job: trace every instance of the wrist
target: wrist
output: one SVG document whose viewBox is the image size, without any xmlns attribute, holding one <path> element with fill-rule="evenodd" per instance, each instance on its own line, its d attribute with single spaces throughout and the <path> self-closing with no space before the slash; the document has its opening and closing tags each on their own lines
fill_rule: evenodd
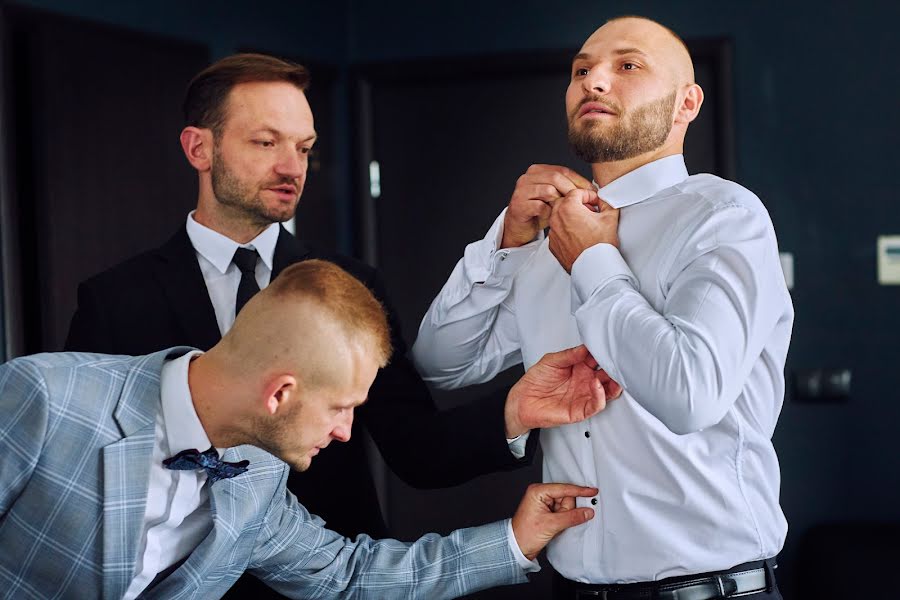
<svg viewBox="0 0 900 600">
<path fill-rule="evenodd" d="M 518 403 L 513 390 L 510 390 L 504 410 L 505 430 L 505 435 L 507 439 L 511 439 L 516 438 L 527 432 L 528 428 L 523 425 L 517 417 L 518 409 Z"/>
<path fill-rule="evenodd" d="M 521 236 L 515 236 L 505 231 L 504 232 L 501 241 L 500 249 L 516 248 L 524 245 L 533 239 L 534 236 L 524 241 Z"/>
</svg>

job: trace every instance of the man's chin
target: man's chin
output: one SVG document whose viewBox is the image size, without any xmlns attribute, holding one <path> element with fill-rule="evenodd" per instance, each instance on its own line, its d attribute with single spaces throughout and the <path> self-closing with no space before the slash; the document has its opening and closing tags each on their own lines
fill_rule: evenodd
<svg viewBox="0 0 900 600">
<path fill-rule="evenodd" d="M 285 461 L 292 469 L 299 472 L 303 472 L 309 469 L 311 465 L 312 459 L 310 456 L 305 456 L 301 458 L 293 458 Z"/>
</svg>

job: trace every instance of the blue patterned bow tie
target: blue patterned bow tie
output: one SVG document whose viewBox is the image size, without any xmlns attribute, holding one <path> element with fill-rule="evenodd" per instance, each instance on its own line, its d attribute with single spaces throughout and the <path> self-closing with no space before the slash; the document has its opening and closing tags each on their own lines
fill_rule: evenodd
<svg viewBox="0 0 900 600">
<path fill-rule="evenodd" d="M 219 480 L 234 477 L 248 471 L 249 460 L 245 460 L 234 463 L 221 460 L 215 448 L 211 446 L 209 450 L 201 453 L 195 449 L 184 450 L 172 457 L 164 460 L 163 464 L 166 468 L 174 470 L 186 470 L 205 469 L 211 484 Z"/>
</svg>

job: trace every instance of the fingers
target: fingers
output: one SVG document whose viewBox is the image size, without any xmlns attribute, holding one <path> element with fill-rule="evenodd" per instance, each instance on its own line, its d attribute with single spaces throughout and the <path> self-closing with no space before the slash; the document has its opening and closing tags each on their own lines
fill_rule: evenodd
<svg viewBox="0 0 900 600">
<path fill-rule="evenodd" d="M 554 512 L 561 512 L 571 510 L 575 508 L 576 504 L 574 497 L 568 496 L 558 500 L 554 500 L 554 504 L 553 509 Z"/>
<path fill-rule="evenodd" d="M 553 513 L 545 516 L 546 521 L 547 533 L 553 536 L 568 528 L 585 523 L 594 517 L 594 510 L 586 507 L 561 512 Z"/>
<path fill-rule="evenodd" d="M 533 164 L 527 169 L 526 174 L 530 175 L 543 177 L 558 184 L 558 188 L 563 195 L 569 192 L 574 187 L 585 189 L 594 189 L 592 182 L 573 170 L 563 166 L 542 164 Z"/>
<path fill-rule="evenodd" d="M 605 389 L 601 382 L 596 377 L 591 380 L 591 401 L 584 406 L 584 419 L 587 419 L 600 412 L 605 408 L 607 398 Z"/>
<path fill-rule="evenodd" d="M 583 344 L 575 347 L 569 348 L 561 351 L 545 354 L 539 361 L 549 366 L 558 367 L 567 367 L 584 362 L 589 355 L 587 348 Z"/>
<path fill-rule="evenodd" d="M 599 492 L 598 488 L 581 486 L 563 483 L 542 483 L 529 485 L 529 492 L 539 498 L 543 502 L 545 498 L 548 498 L 560 500 L 566 497 L 593 497 Z"/>
<path fill-rule="evenodd" d="M 598 197 L 599 203 L 599 207 L 601 211 L 615 211 L 617 214 L 619 209 L 616 209 L 606 202 Z"/>
<path fill-rule="evenodd" d="M 599 198 L 594 190 L 574 189 L 553 203 L 553 212 L 554 216 L 560 212 L 564 212 L 582 211 L 586 209 L 591 212 L 595 213 L 599 212 Z"/>
<path fill-rule="evenodd" d="M 611 378 L 605 370 L 601 369 L 597 371 L 597 378 L 604 388 L 607 400 L 612 400 L 618 398 L 622 392 L 622 386 Z"/>
</svg>

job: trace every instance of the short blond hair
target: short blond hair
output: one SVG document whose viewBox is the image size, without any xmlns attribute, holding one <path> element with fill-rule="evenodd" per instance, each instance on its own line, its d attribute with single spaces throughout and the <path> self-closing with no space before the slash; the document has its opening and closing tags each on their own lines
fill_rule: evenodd
<svg viewBox="0 0 900 600">
<path fill-rule="evenodd" d="M 392 350 L 389 324 L 384 307 L 363 283 L 333 263 L 317 259 L 299 262 L 285 269 L 263 290 L 251 298 L 236 317 L 233 327 L 222 340 L 223 348 L 231 358 L 231 367 L 248 376 L 271 370 L 288 370 L 298 374 L 306 387 L 310 389 L 343 385 L 348 374 L 347 365 L 353 356 L 364 356 L 382 369 L 388 363 Z"/>
<path fill-rule="evenodd" d="M 383 305 L 363 283 L 335 264 L 324 260 L 314 259 L 296 263 L 283 270 L 266 290 L 276 298 L 290 297 L 296 300 L 304 299 L 312 301 L 342 329 L 348 340 L 366 338 L 370 339 L 377 363 L 383 368 L 388 363 L 392 350 L 388 320 Z"/>
</svg>

